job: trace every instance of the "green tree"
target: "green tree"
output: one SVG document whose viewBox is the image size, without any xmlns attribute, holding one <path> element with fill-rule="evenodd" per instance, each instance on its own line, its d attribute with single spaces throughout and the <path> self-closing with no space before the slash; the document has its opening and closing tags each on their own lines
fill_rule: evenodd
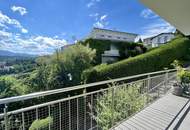
<svg viewBox="0 0 190 130">
<path fill-rule="evenodd" d="M 30 91 L 29 87 L 25 85 L 19 80 L 12 76 L 1 76 L 0 79 L 0 98 L 4 98 L 14 96 L 22 95 L 30 92 Z"/>
<path fill-rule="evenodd" d="M 40 58 L 36 60 L 39 66 L 36 70 L 32 72 L 30 76 L 26 81 L 28 85 L 35 88 L 35 91 L 46 90 L 58 88 L 68 87 L 71 86 L 81 84 L 81 75 L 84 70 L 91 67 L 92 65 L 93 60 L 95 56 L 96 51 L 89 48 L 80 44 L 78 44 L 69 47 L 63 51 L 56 51 L 52 56 L 40 57 Z"/>
</svg>

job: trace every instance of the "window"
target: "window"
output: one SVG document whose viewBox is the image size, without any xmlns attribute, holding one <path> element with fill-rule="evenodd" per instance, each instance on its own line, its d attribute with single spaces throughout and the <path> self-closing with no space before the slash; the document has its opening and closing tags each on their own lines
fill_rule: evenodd
<svg viewBox="0 0 190 130">
<path fill-rule="evenodd" d="M 112 38 L 112 36 L 108 36 L 108 38 Z"/>
<path fill-rule="evenodd" d="M 162 38 L 158 37 L 157 42 L 160 43 L 161 43 L 161 39 Z"/>
<path fill-rule="evenodd" d="M 104 35 L 100 35 L 102 37 L 106 37 Z"/>
<path fill-rule="evenodd" d="M 164 38 L 164 42 L 165 44 L 168 40 L 168 36 L 165 36 Z"/>
<path fill-rule="evenodd" d="M 120 39 L 120 37 L 117 37 L 117 39 Z"/>
</svg>

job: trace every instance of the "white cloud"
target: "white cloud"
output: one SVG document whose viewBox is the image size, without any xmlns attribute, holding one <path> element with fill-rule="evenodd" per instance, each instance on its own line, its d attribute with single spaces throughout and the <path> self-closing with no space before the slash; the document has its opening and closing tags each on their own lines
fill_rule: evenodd
<svg viewBox="0 0 190 130">
<path fill-rule="evenodd" d="M 49 47 L 57 48 L 62 46 L 65 45 L 66 45 L 66 40 L 62 39 L 56 39 L 58 38 L 55 39 L 50 37 L 38 36 L 36 38 L 35 36 L 32 40 L 38 43 L 40 43 Z"/>
<path fill-rule="evenodd" d="M 66 32 L 62 32 L 61 35 L 64 36 L 66 35 Z"/>
<path fill-rule="evenodd" d="M 92 2 L 91 2 L 87 4 L 88 9 L 89 8 L 95 4 Z"/>
<path fill-rule="evenodd" d="M 105 20 L 107 17 L 107 15 L 104 15 L 100 17 L 100 20 Z"/>
<path fill-rule="evenodd" d="M 22 14 L 22 16 L 26 14 L 27 14 L 27 12 L 26 8 L 17 6 L 12 6 L 11 9 L 13 12 L 19 12 L 21 16 Z"/>
<path fill-rule="evenodd" d="M 23 28 L 21 29 L 22 33 L 28 33 L 28 30 L 27 30 Z"/>
<path fill-rule="evenodd" d="M 95 27 L 102 28 L 104 28 L 104 24 L 99 21 L 98 21 L 92 25 Z"/>
<path fill-rule="evenodd" d="M 107 20 L 107 16 L 109 15 L 104 14 L 106 15 L 99 16 L 99 14 L 96 18 L 95 16 L 95 20 L 96 22 L 92 25 L 95 27 L 101 28 L 105 28 L 109 23 Z"/>
<path fill-rule="evenodd" d="M 175 31 L 175 28 L 167 22 L 162 19 L 156 14 L 151 10 L 149 9 L 144 9 L 140 14 L 140 16 L 146 19 L 152 20 L 151 21 L 151 23 L 141 28 L 142 32 L 143 32 L 141 38 L 144 38 L 142 39 L 149 37 L 150 37 L 160 34 L 160 33 L 173 32 Z"/>
<path fill-rule="evenodd" d="M 140 14 L 141 17 L 148 19 L 158 18 L 158 15 L 153 12 L 153 11 L 149 9 L 146 9 L 142 10 L 142 12 Z"/>
<path fill-rule="evenodd" d="M 13 19 L 4 14 L 0 11 L 0 23 L 1 27 L 6 27 L 3 29 L 7 29 L 9 25 L 10 27 L 10 25 L 17 28 L 21 30 L 21 32 L 25 33 L 29 32 L 20 24 L 20 22 L 15 19 Z"/>
<path fill-rule="evenodd" d="M 95 14 L 91 14 L 88 16 L 93 17 L 98 17 L 99 15 L 99 13 L 93 13 Z"/>
<path fill-rule="evenodd" d="M 94 13 L 96 14 L 90 14 L 89 16 L 93 18 L 97 21 L 99 16 L 99 13 Z"/>
<path fill-rule="evenodd" d="M 67 44 L 67 42 L 63 39 L 54 38 L 50 37 L 42 36 L 37 36 L 23 37 L 19 34 L 15 34 L 8 32 L 4 31 L 0 31 L 0 48 L 4 50 L 7 50 L 19 53 L 37 54 L 43 55 L 46 54 L 50 54 L 56 50 L 54 49 L 57 49 Z"/>
<path fill-rule="evenodd" d="M 4 31 L 0 30 L 0 39 L 4 38 L 8 38 L 12 36 L 12 33 L 11 33 Z"/>
<path fill-rule="evenodd" d="M 0 49 L 7 50 L 19 53 L 39 54 L 43 55 L 45 54 L 49 54 L 55 51 L 55 49 L 57 49 L 67 44 L 66 40 L 62 39 L 58 37 L 37 36 L 30 36 L 22 35 L 22 33 L 28 33 L 28 30 L 25 29 L 20 23 L 20 22 L 15 19 L 13 19 L 4 14 L 0 11 Z M 21 32 L 10 32 L 17 27 L 20 31 Z"/>
<path fill-rule="evenodd" d="M 174 32 L 175 30 L 175 28 L 171 25 L 165 21 L 161 19 L 157 19 L 157 20 L 146 26 L 142 28 L 140 29 L 142 29 L 144 33 L 143 32 L 142 37 L 143 39 L 149 37 L 162 33 L 170 32 Z"/>
<path fill-rule="evenodd" d="M 86 6 L 89 8 L 95 5 L 96 3 L 102 1 L 100 0 L 90 0 L 87 4 Z"/>
</svg>

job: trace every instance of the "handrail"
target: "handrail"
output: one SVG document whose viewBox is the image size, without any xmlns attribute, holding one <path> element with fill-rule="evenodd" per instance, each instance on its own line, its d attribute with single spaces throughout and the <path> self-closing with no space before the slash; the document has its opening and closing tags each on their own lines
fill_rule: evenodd
<svg viewBox="0 0 190 130">
<path fill-rule="evenodd" d="M 81 97 L 86 96 L 100 92 L 102 92 L 106 90 L 112 89 L 113 87 L 109 88 L 108 88 L 97 90 L 92 92 L 80 94 L 81 95 L 76 95 L 72 97 L 67 97 L 63 99 L 57 99 L 57 100 L 44 103 L 36 105 L 29 107 L 24 108 L 17 110 L 11 111 L 7 113 L 8 115 L 12 114 L 16 114 L 16 113 L 28 111 L 33 109 L 43 107 L 49 105 L 56 104 L 56 103 L 65 101 L 78 98 Z M 159 86 L 165 82 L 166 81 L 163 81 L 157 85 L 149 90 L 147 93 L 143 94 L 144 95 L 154 90 L 159 87 Z M 2 118 L 4 114 L 2 114 L 4 113 L 0 114 L 0 118 Z M 176 76 L 173 76 L 168 79 L 169 80 L 170 80 Z M 156 77 L 158 76 L 154 76 L 154 78 Z M 142 80 L 137 80 L 140 81 Z"/>
<path fill-rule="evenodd" d="M 103 81 L 87 84 L 79 85 L 71 87 L 59 89 L 45 91 L 41 92 L 37 92 L 25 95 L 12 97 L 1 99 L 0 100 L 0 105 L 3 104 L 7 104 L 15 102 L 22 101 L 26 100 L 40 97 L 45 96 L 51 95 L 59 93 L 67 92 L 76 90 L 89 88 L 95 86 L 106 84 L 112 83 L 114 82 L 118 82 L 120 81 L 132 79 L 145 76 L 152 75 L 156 74 L 169 72 L 176 71 L 176 69 L 172 69 L 168 70 L 165 70 L 153 72 L 146 73 L 137 75 L 131 76 L 120 78 L 114 79 Z"/>
</svg>

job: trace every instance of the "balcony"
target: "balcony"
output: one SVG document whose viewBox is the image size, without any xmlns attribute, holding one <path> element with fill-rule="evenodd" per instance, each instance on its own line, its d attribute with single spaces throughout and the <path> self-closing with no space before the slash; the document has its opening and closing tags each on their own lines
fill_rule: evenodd
<svg viewBox="0 0 190 130">
<path fill-rule="evenodd" d="M 185 127 L 187 122 L 189 106 L 190 104 L 188 98 L 179 97 L 175 96 L 170 93 L 171 88 L 171 84 L 176 78 L 176 69 L 167 70 L 143 74 L 127 77 L 94 83 L 81 85 L 67 88 L 34 93 L 22 96 L 0 99 L 0 130 L 74 130 L 104 130 L 108 129 L 119 130 L 134 129 L 138 130 L 167 129 L 180 128 Z"/>
</svg>

